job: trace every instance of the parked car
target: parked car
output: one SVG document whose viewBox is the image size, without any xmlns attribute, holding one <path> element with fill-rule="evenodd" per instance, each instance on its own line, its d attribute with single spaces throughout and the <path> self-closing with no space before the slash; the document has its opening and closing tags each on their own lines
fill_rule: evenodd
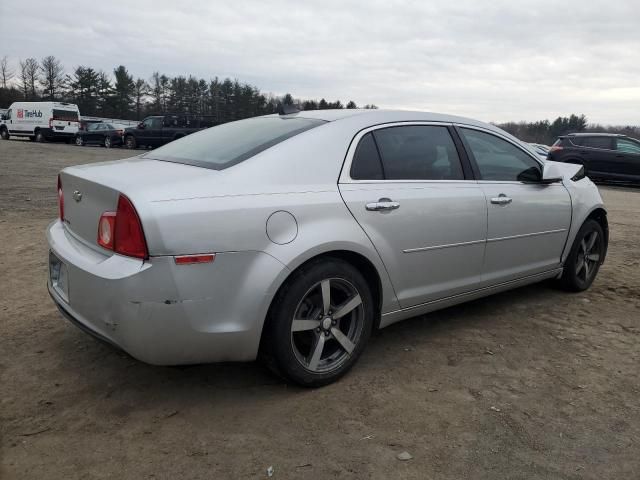
<svg viewBox="0 0 640 480">
<path fill-rule="evenodd" d="M 553 277 L 567 290 L 582 291 L 590 287 L 606 255 L 608 240 L 607 215 L 598 191 L 579 165 L 541 161 L 523 143 L 493 125 L 459 117 L 429 113 L 370 110 L 323 110 L 251 118 L 210 128 L 128 160 L 66 168 L 58 176 L 59 218 L 48 227 L 50 277 L 47 288 L 60 311 L 80 328 L 123 349 L 140 360 L 154 364 L 178 364 L 263 359 L 290 380 L 311 387 L 332 382 L 346 372 L 362 353 L 372 330 L 437 309 Z"/>
<path fill-rule="evenodd" d="M 214 125 L 213 117 L 207 116 L 183 115 L 171 115 L 152 116 L 145 118 L 137 127 L 133 127 L 126 128 L 124 135 L 125 146 L 130 149 L 134 149 L 140 147 L 158 147 L 195 132 Z"/>
<path fill-rule="evenodd" d="M 640 141 L 636 139 L 623 135 L 603 133 L 577 133 L 562 136 L 551 146 L 548 158 L 553 161 L 578 164 L 584 166 L 586 174 L 594 180 L 640 183 Z"/>
<path fill-rule="evenodd" d="M 85 129 L 78 132 L 75 141 L 76 145 L 81 146 L 91 144 L 97 144 L 109 148 L 123 144 L 123 137 L 124 129 L 123 127 L 108 123 L 89 123 Z"/>
<path fill-rule="evenodd" d="M 79 127 L 79 111 L 77 105 L 64 102 L 14 102 L 3 117 L 4 122 L 0 126 L 0 138 L 8 139 L 12 136 L 25 137 L 38 142 L 61 139 L 70 142 L 75 138 Z"/>
<path fill-rule="evenodd" d="M 551 147 L 541 144 L 533 143 L 529 143 L 530 146 L 534 151 L 542 160 L 546 160 L 548 156 L 549 148 Z"/>
</svg>

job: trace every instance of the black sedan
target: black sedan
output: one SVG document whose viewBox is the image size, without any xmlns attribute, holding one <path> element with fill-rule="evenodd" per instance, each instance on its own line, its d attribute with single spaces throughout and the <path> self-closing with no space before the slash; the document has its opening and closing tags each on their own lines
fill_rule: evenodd
<svg viewBox="0 0 640 480">
<path fill-rule="evenodd" d="M 93 144 L 101 145 L 107 148 L 114 146 L 123 144 L 123 137 L 124 129 L 109 123 L 92 123 L 87 125 L 86 130 L 79 131 L 74 142 L 79 146 Z"/>
</svg>

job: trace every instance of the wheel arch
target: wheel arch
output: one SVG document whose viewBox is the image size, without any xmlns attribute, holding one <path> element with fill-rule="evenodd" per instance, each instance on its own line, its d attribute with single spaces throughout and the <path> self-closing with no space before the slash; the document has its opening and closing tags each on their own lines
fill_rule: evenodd
<svg viewBox="0 0 640 480">
<path fill-rule="evenodd" d="M 583 223 L 589 220 L 594 220 L 599 223 L 604 232 L 605 250 L 604 254 L 602 258 L 601 263 L 603 263 L 605 259 L 608 250 L 609 236 L 609 228 L 608 224 L 607 213 L 605 209 L 601 207 L 597 207 L 590 212 L 585 219 Z"/>
<path fill-rule="evenodd" d="M 372 261 L 363 254 L 350 249 L 331 249 L 311 256 L 297 263 L 294 268 L 290 268 L 288 274 L 282 279 L 270 301 L 262 326 L 260 338 L 261 349 L 267 332 L 269 332 L 269 326 L 272 310 L 279 296 L 289 281 L 296 272 L 312 263 L 320 260 L 333 258 L 342 260 L 350 264 L 359 270 L 362 274 L 371 290 L 373 296 L 376 313 L 374 324 L 375 329 L 379 328 L 381 316 L 381 312 L 384 296 L 384 291 L 382 281 L 382 276 Z"/>
</svg>

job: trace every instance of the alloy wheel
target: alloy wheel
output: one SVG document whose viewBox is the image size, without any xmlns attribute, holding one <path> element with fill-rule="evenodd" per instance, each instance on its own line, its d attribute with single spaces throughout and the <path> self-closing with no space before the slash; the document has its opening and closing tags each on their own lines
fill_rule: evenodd
<svg viewBox="0 0 640 480">
<path fill-rule="evenodd" d="M 78 136 L 76 136 L 75 143 L 78 146 L 82 146 L 83 144 L 83 142 L 82 137 Z"/>
<path fill-rule="evenodd" d="M 111 148 L 111 138 L 109 137 L 105 137 L 104 144 L 105 148 Z"/>
<path fill-rule="evenodd" d="M 361 337 L 363 332 L 365 310 L 361 296 L 353 284 L 343 278 L 328 278 L 317 283 L 308 290 L 296 308 L 291 325 L 291 342 L 296 359 L 306 369 L 315 373 L 326 373 L 340 368 L 350 357 Z"/>
<path fill-rule="evenodd" d="M 601 250 L 600 239 L 598 232 L 594 230 L 586 234 L 579 245 L 576 260 L 576 276 L 584 282 L 587 282 L 595 272 L 597 265 L 600 261 L 600 254 Z"/>
</svg>

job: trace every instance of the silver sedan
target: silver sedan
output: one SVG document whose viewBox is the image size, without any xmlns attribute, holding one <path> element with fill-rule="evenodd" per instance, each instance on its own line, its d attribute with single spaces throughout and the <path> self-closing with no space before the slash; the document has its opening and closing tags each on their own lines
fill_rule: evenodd
<svg viewBox="0 0 640 480">
<path fill-rule="evenodd" d="M 48 226 L 49 260 L 49 292 L 62 313 L 80 328 L 121 348 L 142 361 L 162 365 L 228 361 L 248 361 L 260 357 L 289 380 L 309 387 L 330 383 L 345 373 L 362 353 L 373 330 L 416 315 L 549 278 L 570 291 L 588 289 L 605 257 L 608 240 L 607 215 L 598 191 L 579 165 L 542 162 L 530 147 L 491 125 L 460 117 L 428 113 L 369 110 L 323 110 L 258 117 L 217 126 L 127 160 L 66 168 L 58 176 L 59 218 Z"/>
</svg>

